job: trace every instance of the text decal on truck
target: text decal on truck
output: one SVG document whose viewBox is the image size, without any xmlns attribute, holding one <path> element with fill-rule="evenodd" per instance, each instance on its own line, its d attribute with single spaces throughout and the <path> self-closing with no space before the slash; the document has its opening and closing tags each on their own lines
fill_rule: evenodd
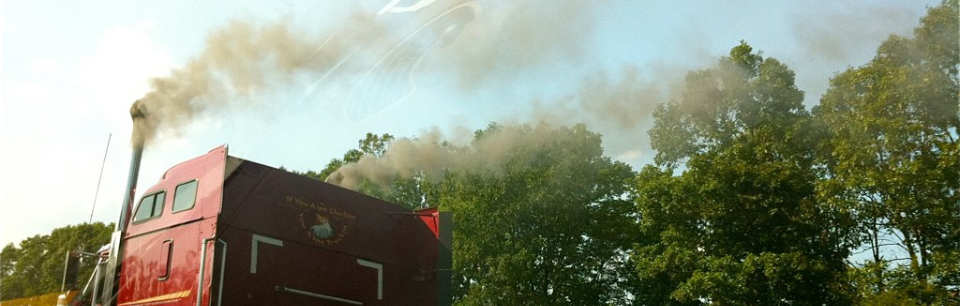
<svg viewBox="0 0 960 306">
<path fill-rule="evenodd" d="M 286 199 L 287 203 L 297 207 L 300 212 L 298 217 L 304 234 L 312 241 L 320 245 L 325 246 L 337 245 L 343 242 L 350 232 L 350 226 L 356 221 L 356 216 L 348 212 L 327 206 L 322 203 L 315 203 L 302 200 L 294 197 L 288 196 Z"/>
</svg>

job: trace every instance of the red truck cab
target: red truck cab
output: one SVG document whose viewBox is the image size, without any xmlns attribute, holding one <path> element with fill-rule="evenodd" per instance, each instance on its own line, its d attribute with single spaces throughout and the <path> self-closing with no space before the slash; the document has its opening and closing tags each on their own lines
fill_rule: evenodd
<svg viewBox="0 0 960 306">
<path fill-rule="evenodd" d="M 136 205 L 122 239 L 123 247 L 116 302 L 119 306 L 154 305 L 450 305 L 450 217 L 433 209 L 411 211 L 401 206 L 288 172 L 228 155 L 224 145 L 206 154 L 170 168 L 155 185 L 146 190 Z"/>
</svg>

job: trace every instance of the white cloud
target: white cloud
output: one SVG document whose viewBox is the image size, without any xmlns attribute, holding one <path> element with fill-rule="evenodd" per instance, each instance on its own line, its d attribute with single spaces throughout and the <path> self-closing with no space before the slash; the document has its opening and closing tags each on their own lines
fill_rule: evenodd
<svg viewBox="0 0 960 306">
<path fill-rule="evenodd" d="M 634 150 L 629 150 L 621 153 L 616 156 L 615 159 L 629 164 L 634 164 L 639 162 L 643 158 L 647 157 L 647 154 L 643 150 L 639 149 L 632 149 Z"/>
<path fill-rule="evenodd" d="M 90 187 L 82 183 L 86 181 L 83 174 L 93 171 L 86 160 L 81 129 L 83 122 L 78 122 L 76 118 L 84 117 L 82 108 L 70 103 L 68 95 L 47 84 L 31 82 L 9 83 L 4 94 L 4 128 L 2 136 L 3 157 L 0 161 L 2 176 L 0 183 L 4 188 L 0 194 L 0 201 L 3 205 L 0 215 L 1 243 L 15 242 L 31 235 L 47 232 L 55 226 L 81 222 L 79 218 L 74 218 L 77 198 L 85 198 Z"/>
<path fill-rule="evenodd" d="M 60 66 L 58 62 L 50 59 L 43 59 L 31 62 L 30 64 L 29 69 L 32 73 L 43 75 L 45 75 L 57 72 L 59 70 Z"/>
<path fill-rule="evenodd" d="M 152 21 L 139 22 L 135 27 L 118 27 L 110 30 L 103 35 L 94 54 L 81 59 L 77 67 L 77 79 L 93 102 L 94 106 L 107 114 L 112 126 L 129 128 L 131 124 L 127 113 L 116 111 L 128 109 L 131 104 L 150 90 L 149 80 L 169 73 L 172 67 L 170 57 L 166 51 L 157 47 L 151 39 L 149 31 L 154 27 Z"/>
<path fill-rule="evenodd" d="M 88 50 L 78 49 L 80 61 L 68 66 L 71 60 L 62 58 L 17 58 L 27 64 L 27 75 L 9 75 L 3 81 L 3 93 L 2 152 L 0 185 L 4 186 L 0 193 L 0 244 L 15 243 L 29 236 L 48 233 L 54 228 L 87 221 L 90 216 L 108 132 L 113 135 L 93 221 L 113 222 L 118 214 L 117 208 L 125 181 L 129 150 L 127 143 L 132 125 L 127 111 L 131 103 L 150 90 L 149 79 L 169 73 L 172 64 L 168 52 L 158 47 L 151 38 L 152 22 L 142 22 L 134 26 L 117 27 L 103 33 L 95 49 Z M 155 178 L 143 180 L 150 186 Z M 73 76 L 64 78 L 56 77 L 65 74 Z"/>
</svg>

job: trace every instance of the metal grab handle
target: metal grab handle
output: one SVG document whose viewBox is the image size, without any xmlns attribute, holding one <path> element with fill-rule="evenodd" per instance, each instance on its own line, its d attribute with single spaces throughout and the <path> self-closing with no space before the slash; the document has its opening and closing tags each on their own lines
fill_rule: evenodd
<svg viewBox="0 0 960 306">
<path fill-rule="evenodd" d="M 160 256 L 163 261 L 162 266 L 163 274 L 156 279 L 159 281 L 165 281 L 170 278 L 170 273 L 172 262 L 173 243 L 173 239 L 168 239 L 161 243 Z"/>
</svg>

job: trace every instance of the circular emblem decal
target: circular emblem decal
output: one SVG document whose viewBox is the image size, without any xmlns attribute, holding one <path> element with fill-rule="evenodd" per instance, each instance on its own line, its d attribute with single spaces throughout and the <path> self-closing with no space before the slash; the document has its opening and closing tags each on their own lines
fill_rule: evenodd
<svg viewBox="0 0 960 306">
<path fill-rule="evenodd" d="M 356 218 L 353 214 L 319 203 L 314 203 L 305 201 L 288 196 L 287 201 L 292 204 L 300 210 L 298 217 L 304 235 L 312 241 L 318 244 L 327 246 L 340 244 L 350 235 L 350 226 L 355 222 Z"/>
</svg>

